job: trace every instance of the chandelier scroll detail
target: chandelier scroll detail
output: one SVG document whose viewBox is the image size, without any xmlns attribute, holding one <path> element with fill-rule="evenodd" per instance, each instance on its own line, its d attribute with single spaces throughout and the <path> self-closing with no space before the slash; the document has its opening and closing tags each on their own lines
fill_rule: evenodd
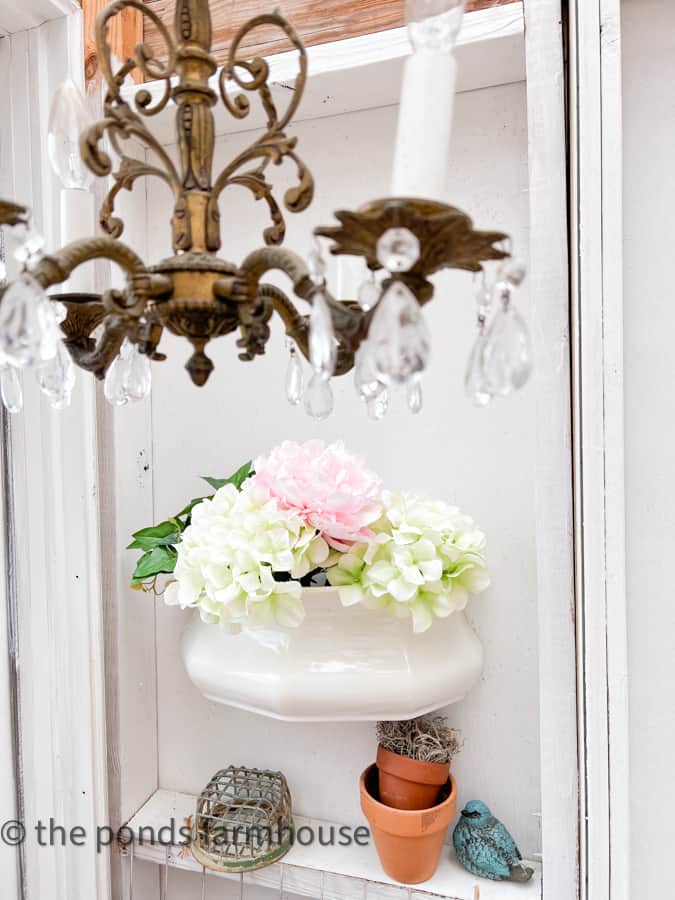
<svg viewBox="0 0 675 900">
<path fill-rule="evenodd" d="M 186 367 L 195 385 L 204 385 L 214 367 L 205 349 L 212 339 L 238 331 L 239 359 L 251 360 L 265 352 L 275 315 L 283 324 L 291 352 L 286 394 L 293 404 L 304 398 L 308 413 L 322 419 L 332 408 L 331 377 L 354 370 L 358 390 L 374 419 L 384 414 L 388 387 L 405 384 L 412 411 L 421 409 L 420 378 L 430 352 L 422 310 L 435 291 L 429 276 L 447 267 L 479 273 L 487 261 L 503 261 L 494 281 L 479 297 L 479 373 L 467 371 L 467 389 L 476 403 L 519 387 L 530 373 L 529 336 L 510 300 L 524 273 L 510 259 L 503 232 L 475 230 L 468 214 L 431 198 L 396 196 L 369 202 L 356 211 L 337 211 L 338 225 L 315 228 L 316 244 L 306 260 L 284 246 L 286 213 L 303 213 L 313 200 L 314 181 L 288 128 L 300 104 L 307 79 L 307 54 L 294 28 L 277 12 L 256 16 L 238 30 L 220 72 L 211 50 L 212 34 L 208 0 L 176 0 L 174 36 L 141 0 L 115 0 L 99 14 L 96 25 L 97 60 L 107 86 L 100 121 L 87 123 L 71 94 L 58 98 L 65 110 L 54 107 L 49 154 L 64 185 L 63 196 L 87 190 L 90 174 L 108 180 L 109 189 L 99 211 L 100 237 L 77 237 L 59 250 L 46 254 L 23 207 L 0 201 L 0 224 L 12 232 L 22 270 L 16 280 L 0 289 L 0 382 L 16 393 L 16 370 L 33 364 L 53 406 L 66 405 L 73 380 L 72 363 L 106 381 L 106 397 L 117 405 L 144 396 L 150 388 L 150 363 L 166 359 L 159 346 L 165 330 L 187 339 L 193 347 Z M 148 264 L 124 240 L 124 223 L 115 206 L 119 194 L 147 176 L 160 179 L 172 193 L 172 257 Z M 220 201 L 232 185 L 243 187 L 267 206 L 271 223 L 263 231 L 263 244 L 237 263 L 221 257 Z M 257 27 L 281 29 L 297 54 L 298 69 L 284 109 L 279 109 L 265 58 L 243 59 L 242 41 Z M 214 106 L 220 101 L 234 119 L 249 116 L 255 96 L 263 109 L 265 126 L 252 143 L 214 173 Z M 108 21 L 131 6 L 155 23 L 164 44 L 161 60 L 142 42 L 116 70 L 107 40 Z M 330 243 L 330 253 L 361 258 L 367 276 L 356 297 L 338 300 L 328 291 L 320 239 Z M 426 53 L 453 53 L 438 25 L 456 24 L 460 0 L 445 0 L 442 11 L 417 21 L 417 40 L 422 26 Z M 95 294 L 76 275 L 81 264 L 103 258 L 117 265 L 124 274 L 124 288 Z M 179 158 L 175 164 L 150 127 L 151 119 L 173 102 Z M 293 165 L 296 182 L 278 199 L 270 177 L 271 166 Z M 293 297 L 264 279 L 274 269 L 287 275 Z M 139 86 L 131 98 L 126 86 L 134 70 L 155 88 Z M 304 392 L 298 352 L 310 362 L 313 375 Z M 130 140 L 144 146 L 146 159 L 130 156 Z M 495 327 L 507 333 L 491 348 L 490 333 Z M 76 142 L 71 122 L 86 123 Z M 68 281 L 64 293 L 45 293 Z"/>
</svg>

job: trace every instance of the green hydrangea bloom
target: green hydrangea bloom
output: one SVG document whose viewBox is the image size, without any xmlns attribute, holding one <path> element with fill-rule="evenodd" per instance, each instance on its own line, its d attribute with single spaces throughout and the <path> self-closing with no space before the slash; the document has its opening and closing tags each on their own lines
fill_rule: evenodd
<svg viewBox="0 0 675 900">
<path fill-rule="evenodd" d="M 341 601 L 345 606 L 361 603 L 371 608 L 386 609 L 395 616 L 412 618 L 414 632 L 423 632 L 430 627 L 435 617 L 445 617 L 466 606 L 468 596 L 485 590 L 490 582 L 484 557 L 485 536 L 470 518 L 454 507 L 413 494 L 382 492 L 383 516 L 372 528 L 375 536 L 369 543 L 356 545 L 338 559 L 337 564 L 328 570 L 328 581 L 339 589 Z"/>
<path fill-rule="evenodd" d="M 294 578 L 300 578 L 327 560 L 330 551 L 324 539 L 294 511 L 281 509 L 277 501 L 263 488 L 250 481 L 239 492 L 231 483 L 220 488 L 210 500 L 204 500 L 192 509 L 191 522 L 177 547 L 178 556 L 174 573 L 175 580 L 167 587 L 164 597 L 167 604 L 199 608 L 204 621 L 229 625 L 247 623 L 254 626 L 280 625 L 293 628 L 301 623 L 305 614 L 301 597 L 302 587 L 298 581 L 278 581 L 273 573 L 289 573 Z"/>
</svg>

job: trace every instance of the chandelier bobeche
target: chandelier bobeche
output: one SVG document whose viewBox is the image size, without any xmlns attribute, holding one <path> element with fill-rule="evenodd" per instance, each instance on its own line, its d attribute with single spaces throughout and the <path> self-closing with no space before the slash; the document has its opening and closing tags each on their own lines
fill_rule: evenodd
<svg viewBox="0 0 675 900">
<path fill-rule="evenodd" d="M 57 408 L 68 404 L 74 381 L 73 363 L 105 380 L 105 394 L 114 405 L 141 398 L 150 390 L 150 362 L 166 359 L 159 347 L 164 330 L 185 337 L 193 346 L 186 367 L 195 385 L 204 385 L 214 367 L 205 349 L 211 339 L 237 331 L 240 360 L 251 360 L 265 352 L 274 313 L 282 320 L 291 352 L 286 387 L 290 403 L 304 401 L 309 413 L 323 419 L 332 409 L 331 377 L 355 369 L 356 387 L 374 419 L 386 412 L 388 387 L 405 384 L 410 408 L 417 413 L 422 405 L 420 377 L 429 357 L 429 339 L 421 308 L 434 295 L 429 276 L 446 267 L 478 272 L 486 261 L 508 260 L 504 233 L 475 230 L 468 215 L 431 198 L 439 187 L 434 171 L 445 173 L 454 83 L 453 47 L 464 7 L 460 0 L 409 0 L 409 21 L 415 52 L 406 64 L 394 178 L 396 196 L 369 202 L 356 211 L 336 212 L 339 225 L 315 228 L 316 242 L 306 261 L 284 246 L 285 218 L 268 177 L 270 166 L 288 162 L 297 170 L 297 183 L 282 196 L 286 211 L 300 213 L 310 205 L 315 184 L 287 129 L 301 100 L 307 76 L 307 54 L 297 34 L 278 12 L 257 16 L 244 25 L 233 40 L 216 82 L 217 62 L 211 51 L 211 23 L 208 0 L 176 0 L 175 41 L 153 10 L 135 0 L 116 0 L 99 14 L 95 31 L 99 66 L 107 85 L 103 119 L 88 125 L 85 103 L 70 82 L 56 94 L 50 125 L 50 158 L 63 183 L 62 202 L 77 210 L 93 175 L 108 179 L 110 188 L 98 214 L 102 236 L 79 238 L 46 256 L 22 206 L 0 201 L 0 224 L 7 225 L 23 270 L 4 290 L 0 304 L 0 385 L 5 406 L 13 412 L 21 405 L 16 369 L 35 365 L 42 390 Z M 478 336 L 467 372 L 466 389 L 478 405 L 520 386 L 530 374 L 528 333 L 510 300 L 524 273 L 520 265 L 502 262 L 492 285 L 479 291 Z M 125 223 L 114 213 L 117 194 L 148 174 L 162 179 L 173 193 L 173 256 L 147 265 L 121 238 Z M 221 257 L 220 200 L 227 187 L 241 185 L 268 206 L 271 222 L 263 235 L 265 244 L 234 264 Z M 244 60 L 239 49 L 245 37 L 260 25 L 280 28 L 297 51 L 299 68 L 287 108 L 280 112 L 270 89 L 268 63 L 263 59 Z M 219 99 L 237 120 L 250 114 L 249 94 L 257 94 L 267 117 L 264 132 L 215 176 L 213 168 L 215 134 L 213 108 Z M 159 59 L 142 43 L 115 72 L 107 39 L 108 20 L 133 5 L 157 25 L 165 45 L 165 58 Z M 330 252 L 362 258 L 365 278 L 356 298 L 337 301 L 327 290 L 320 238 L 330 242 Z M 102 258 L 118 265 L 125 274 L 124 288 L 93 294 L 75 272 L 85 262 Z M 428 120 L 421 135 L 414 119 L 423 116 L 430 79 L 438 86 L 439 63 L 448 69 L 439 90 L 448 102 L 440 117 L 446 132 L 430 140 Z M 180 159 L 174 164 L 146 122 L 173 101 Z M 296 297 L 310 306 L 308 315 L 283 291 L 263 279 L 273 269 L 286 274 Z M 162 86 L 157 93 L 138 87 L 131 102 L 122 91 L 134 71 Z M 139 161 L 126 153 L 129 138 L 144 145 L 153 161 Z M 305 391 L 299 352 L 310 362 L 313 374 Z M 67 292 L 47 297 L 46 290 L 65 281 Z"/>
</svg>

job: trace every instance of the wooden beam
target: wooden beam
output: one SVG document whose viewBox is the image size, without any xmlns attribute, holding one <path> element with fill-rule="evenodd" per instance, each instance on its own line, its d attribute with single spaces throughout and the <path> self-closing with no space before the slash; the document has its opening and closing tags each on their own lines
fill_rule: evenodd
<svg viewBox="0 0 675 900">
<path fill-rule="evenodd" d="M 123 60 L 129 56 L 135 46 L 143 41 L 143 17 L 140 11 L 132 7 L 127 7 L 109 21 L 108 26 L 108 39 L 113 53 L 118 59 Z M 87 84 L 98 77 L 98 62 L 96 53 L 95 34 L 95 23 L 99 12 L 109 4 L 111 0 L 82 0 L 84 27 L 85 76 Z"/>
<path fill-rule="evenodd" d="M 324 0 L 320 3 L 309 0 L 285 0 L 280 11 L 293 25 L 305 44 L 309 46 L 364 35 L 402 26 L 404 22 L 404 0 Z M 271 0 L 212 0 L 211 7 L 213 26 L 213 50 L 219 62 L 224 60 L 230 40 L 245 21 L 258 14 L 271 11 L 275 5 Z M 261 27 L 255 30 L 242 45 L 249 57 L 256 55 L 267 56 L 291 49 L 288 40 L 279 34 L 278 29 Z M 147 6 L 173 31 L 174 0 L 145 0 Z M 165 55 L 162 39 L 157 27 L 145 17 L 143 40 L 159 57 Z M 467 0 L 467 10 L 471 11 L 504 5 L 518 0 Z"/>
</svg>

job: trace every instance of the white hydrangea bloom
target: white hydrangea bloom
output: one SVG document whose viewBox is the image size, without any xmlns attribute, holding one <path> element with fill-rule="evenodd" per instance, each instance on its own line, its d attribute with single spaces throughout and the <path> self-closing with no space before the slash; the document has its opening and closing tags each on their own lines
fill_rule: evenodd
<svg viewBox="0 0 675 900">
<path fill-rule="evenodd" d="M 192 509 L 191 522 L 177 547 L 178 556 L 174 573 L 175 581 L 168 586 L 164 595 L 166 604 L 199 608 L 203 619 L 211 623 L 298 626 L 305 616 L 301 598 L 302 588 L 298 581 L 276 581 L 274 573 L 289 572 L 293 578 L 300 578 L 324 562 L 330 553 L 324 539 L 294 511 L 280 509 L 277 500 L 271 497 L 267 490 L 249 480 L 239 492 L 232 484 L 218 490 L 211 500 L 204 500 Z"/>
<path fill-rule="evenodd" d="M 454 507 L 416 495 L 384 491 L 382 495 L 383 517 L 372 527 L 376 538 L 367 544 L 359 544 L 343 555 L 328 573 L 329 582 L 338 587 L 342 603 L 346 606 L 361 602 L 372 608 L 385 608 L 395 616 L 412 618 L 414 631 L 421 632 L 430 628 L 434 617 L 445 617 L 466 606 L 468 596 L 485 590 L 490 582 L 484 557 L 485 536 L 470 518 Z"/>
</svg>

